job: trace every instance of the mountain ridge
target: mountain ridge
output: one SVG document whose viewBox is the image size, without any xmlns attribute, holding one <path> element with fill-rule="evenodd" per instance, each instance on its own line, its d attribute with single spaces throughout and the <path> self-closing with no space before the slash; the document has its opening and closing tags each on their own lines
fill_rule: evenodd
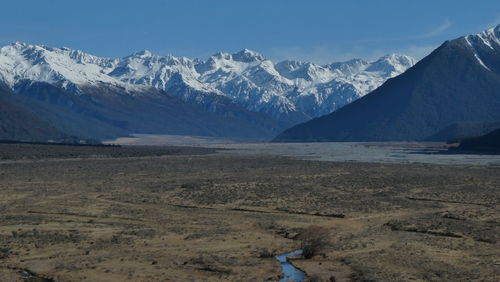
<svg viewBox="0 0 500 282">
<path fill-rule="evenodd" d="M 31 45 L 18 42 L 0 48 L 0 77 L 15 91 L 15 84 L 21 79 L 26 79 L 54 84 L 78 95 L 80 85 L 105 83 L 133 93 L 147 91 L 148 87 L 158 88 L 191 103 L 210 104 L 213 95 L 223 96 L 253 112 L 263 112 L 281 121 L 292 125 L 332 111 L 359 98 L 382 83 L 388 78 L 399 74 L 415 63 L 414 59 L 408 56 L 392 54 L 373 61 L 366 61 L 359 59 L 323 65 L 289 60 L 275 63 L 256 52 L 246 49 L 232 54 L 221 52 L 215 54 L 205 61 L 199 59 L 179 58 L 170 55 L 159 56 L 147 51 L 140 51 L 120 59 L 104 58 L 94 56 L 79 50 L 73 50 L 65 47 L 55 48 L 39 45 Z"/>
<path fill-rule="evenodd" d="M 383 85 L 362 98 L 332 113 L 293 127 L 276 136 L 275 141 L 290 141 L 294 142 L 307 141 L 422 141 L 434 136 L 447 127 L 459 123 L 481 122 L 486 123 L 495 122 L 500 120 L 500 70 L 500 40 L 500 25 L 479 34 L 466 36 L 445 42 L 435 50 L 401 75 L 387 80 Z M 453 136 L 453 139 L 459 139 L 463 136 Z M 486 34 L 491 39 L 485 42 Z"/>
</svg>

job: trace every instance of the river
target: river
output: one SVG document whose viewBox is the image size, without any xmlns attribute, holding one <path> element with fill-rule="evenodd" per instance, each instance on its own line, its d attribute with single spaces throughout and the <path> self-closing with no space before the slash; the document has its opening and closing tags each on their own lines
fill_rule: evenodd
<svg viewBox="0 0 500 282">
<path fill-rule="evenodd" d="M 302 250 L 297 250 L 292 252 L 284 254 L 278 255 L 277 254 L 276 258 L 281 264 L 282 270 L 284 277 L 279 281 L 283 282 L 290 281 L 299 282 L 304 281 L 307 277 L 305 273 L 298 269 L 292 264 L 288 261 L 288 257 L 302 254 Z"/>
</svg>

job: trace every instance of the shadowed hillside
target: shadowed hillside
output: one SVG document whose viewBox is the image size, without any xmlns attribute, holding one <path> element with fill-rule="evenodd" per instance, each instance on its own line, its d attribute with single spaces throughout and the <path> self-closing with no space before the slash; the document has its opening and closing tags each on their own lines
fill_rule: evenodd
<svg viewBox="0 0 500 282">
<path fill-rule="evenodd" d="M 389 80 L 380 87 L 364 97 L 330 114 L 290 128 L 276 137 L 274 141 L 393 141 L 426 140 L 452 124 L 494 122 L 500 120 L 500 40 L 500 25 L 477 35 L 462 37 L 445 43 L 400 76 Z M 449 135 L 445 138 L 458 137 Z"/>
<path fill-rule="evenodd" d="M 457 149 L 459 150 L 470 151 L 495 152 L 500 152 L 500 128 L 494 131 L 482 136 L 474 138 L 467 139 L 462 141 L 460 145 Z"/>
<path fill-rule="evenodd" d="M 19 102 L 14 95 L 7 93 L 0 85 L 0 140 L 15 140 L 42 141 L 52 139 L 56 140 L 64 137 L 65 135 L 45 121 L 41 120 L 25 108 L 19 105 Z"/>
</svg>

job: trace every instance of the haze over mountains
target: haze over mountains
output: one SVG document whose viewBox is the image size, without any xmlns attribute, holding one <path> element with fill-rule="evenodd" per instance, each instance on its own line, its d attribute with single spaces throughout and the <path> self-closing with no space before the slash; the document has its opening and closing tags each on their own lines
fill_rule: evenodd
<svg viewBox="0 0 500 282">
<path fill-rule="evenodd" d="M 278 136 L 274 141 L 409 141 L 458 139 L 477 135 L 482 130 L 489 130 L 500 121 L 500 25 L 478 34 L 461 37 L 444 43 L 429 55 L 402 74 L 385 82 L 382 86 L 360 99 L 330 114 L 290 128 Z"/>
<path fill-rule="evenodd" d="M 412 57 L 401 55 L 388 55 L 372 62 L 356 59 L 349 61 L 321 66 L 316 64 L 294 61 L 273 62 L 255 52 L 246 49 L 234 54 L 220 53 L 210 57 L 207 61 L 169 56 L 157 56 L 145 50 L 121 59 L 100 58 L 78 50 L 14 43 L 0 48 L 0 80 L 4 85 L 1 95 L 16 105 L 40 120 L 41 124 L 51 124 L 51 128 L 66 134 L 91 138 L 108 138 L 135 133 L 152 133 L 270 138 L 290 126 L 330 112 L 357 99 L 375 88 L 391 77 L 398 75 L 414 64 Z M 34 139 L 47 138 L 44 134 Z"/>
</svg>

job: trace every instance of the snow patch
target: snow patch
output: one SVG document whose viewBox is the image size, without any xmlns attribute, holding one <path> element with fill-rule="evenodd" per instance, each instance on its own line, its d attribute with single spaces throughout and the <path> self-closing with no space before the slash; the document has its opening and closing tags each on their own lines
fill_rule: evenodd
<svg viewBox="0 0 500 282">
<path fill-rule="evenodd" d="M 482 66 L 489 71 L 491 71 L 491 69 L 484 64 L 484 63 L 479 56 L 475 48 L 472 44 L 469 39 L 469 36 L 464 36 L 465 40 L 470 48 L 474 56 L 481 66 Z"/>
<path fill-rule="evenodd" d="M 233 54 L 220 52 L 203 61 L 195 59 L 156 55 L 149 51 L 141 51 L 120 59 L 100 58 L 81 51 L 68 48 L 54 48 L 17 42 L 0 48 L 0 78 L 12 88 L 23 79 L 44 82 L 60 86 L 78 95 L 79 88 L 104 84 L 118 87 L 130 93 L 152 87 L 164 90 L 183 99 L 203 103 L 208 95 L 223 95 L 253 111 L 265 111 L 276 117 L 285 116 L 291 112 L 299 111 L 308 116 L 314 117 L 328 113 L 370 92 L 388 79 L 403 72 L 415 63 L 414 59 L 403 55 L 391 54 L 374 61 L 369 62 L 358 59 L 325 65 L 290 60 L 276 63 L 253 51 L 245 49 Z"/>
</svg>

